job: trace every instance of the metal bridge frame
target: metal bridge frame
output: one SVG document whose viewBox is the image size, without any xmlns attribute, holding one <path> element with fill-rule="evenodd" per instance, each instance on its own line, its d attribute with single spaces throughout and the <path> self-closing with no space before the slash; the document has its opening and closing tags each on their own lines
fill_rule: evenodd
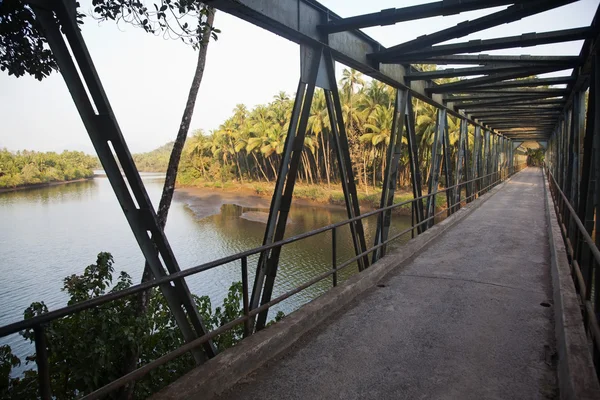
<svg viewBox="0 0 600 400">
<path fill-rule="evenodd" d="M 437 195 L 445 194 L 448 216 L 519 169 L 515 162 L 515 147 L 527 140 L 548 141 L 548 167 L 590 233 L 600 199 L 600 115 L 598 57 L 595 53 L 598 34 L 597 19 L 588 27 L 450 44 L 438 44 L 571 3 L 576 0 L 481 0 L 441 1 L 346 18 L 342 18 L 314 0 L 208 0 L 207 4 L 300 44 L 301 72 L 288 133 L 261 249 L 251 296 L 247 293 L 247 254 L 232 258 L 242 260 L 244 288 L 244 319 L 246 335 L 265 326 L 274 288 L 284 236 L 314 91 L 323 88 L 332 129 L 332 141 L 338 164 L 350 229 L 356 255 L 353 260 L 361 271 L 385 255 L 394 200 L 403 135 L 407 136 L 410 173 L 414 200 L 410 201 L 414 219 L 413 232 L 421 233 L 435 222 Z M 201 266 L 181 271 L 150 201 L 75 20 L 73 0 L 28 0 L 55 56 L 61 72 L 136 240 L 154 275 L 154 281 L 136 287 L 160 287 L 188 344 L 174 353 L 192 352 L 197 363 L 216 355 L 216 349 L 210 339 L 217 334 L 206 330 L 183 277 L 209 268 Z M 361 215 L 334 67 L 336 60 L 396 89 L 394 116 L 379 211 Z M 505 5 L 506 9 L 387 48 L 357 29 Z M 421 100 L 438 108 L 428 181 L 428 195 L 423 196 L 412 99 Z M 466 53 L 571 41 L 586 40 L 580 55 L 524 56 L 498 56 Z M 43 319 L 35 325 L 41 395 L 44 400 L 51 397 L 45 358 Z M 594 251 L 575 240 L 572 252 L 582 265 L 582 275 L 600 284 L 597 266 L 590 264 Z M 367 249 L 362 219 L 368 215 L 378 215 L 374 247 Z M 426 72 L 415 69 L 410 63 L 479 65 Z M 448 117 L 460 119 L 459 143 L 455 152 L 450 147 Z M 572 68 L 572 75 L 550 78 L 513 80 Z M 434 78 L 481 76 L 450 83 L 436 84 Z M 584 91 L 590 87 L 586 132 L 584 136 Z M 123 383 L 117 381 L 90 396 L 95 399 Z M 591 309 L 600 310 L 600 295 L 592 299 L 588 289 L 586 300 L 595 302 Z M 566 231 L 581 239 L 578 229 L 567 222 Z M 469 151 L 469 127 L 474 128 L 474 147 Z M 15 326 L 0 328 L 1 336 L 13 331 Z M 334 257 L 332 277 L 337 284 L 337 265 Z M 334 255 L 336 227 L 330 228 Z M 557 84 L 567 84 L 566 88 L 547 88 Z"/>
</svg>

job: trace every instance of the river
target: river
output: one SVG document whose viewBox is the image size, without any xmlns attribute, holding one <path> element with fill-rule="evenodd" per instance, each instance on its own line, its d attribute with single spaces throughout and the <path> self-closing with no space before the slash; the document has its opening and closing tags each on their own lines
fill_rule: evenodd
<svg viewBox="0 0 600 400">
<path fill-rule="evenodd" d="M 137 283 L 143 270 L 143 257 L 132 234 L 106 177 L 98 176 L 92 180 L 42 188 L 0 193 L 0 255 L 0 270 L 3 278 L 0 282 L 0 326 L 22 319 L 24 309 L 35 301 L 44 301 L 51 310 L 65 305 L 67 297 L 61 290 L 64 278 L 73 274 L 81 274 L 86 266 L 94 262 L 99 252 L 106 251 L 113 254 L 115 271 L 127 271 Z M 182 269 L 187 268 L 258 246 L 262 243 L 265 225 L 253 219 L 268 211 L 269 198 L 236 193 L 222 193 L 201 189 L 181 190 L 177 189 L 171 209 L 166 229 L 166 234 Z M 331 261 L 331 234 L 327 232 L 283 247 L 274 296 L 295 287 L 329 268 Z M 297 201 L 290 211 L 286 237 L 309 231 L 347 218 L 344 208 Z M 189 277 L 187 281 L 191 291 L 198 295 L 210 295 L 214 306 L 220 304 L 232 282 L 241 280 L 239 264 L 231 264 Z M 272 310 L 271 317 L 278 309 L 288 313 L 314 298 L 330 287 L 332 281 L 326 280 L 288 299 Z M 153 204 L 157 205 L 162 190 L 163 176 L 156 174 L 143 173 L 142 177 Z M 338 232 L 338 261 L 343 262 L 354 255 L 348 226 Z M 22 357 L 31 347 L 18 335 L 0 339 L 0 344 L 10 344 L 16 354 Z M 409 227 L 411 217 L 392 216 L 392 233 Z M 372 236 L 376 223 L 375 218 L 368 218 L 364 222 L 368 243 L 372 243 Z M 352 266 L 339 277 L 341 281 L 356 272 L 356 267 Z M 249 272 L 256 268 L 257 258 L 249 258 Z"/>
</svg>

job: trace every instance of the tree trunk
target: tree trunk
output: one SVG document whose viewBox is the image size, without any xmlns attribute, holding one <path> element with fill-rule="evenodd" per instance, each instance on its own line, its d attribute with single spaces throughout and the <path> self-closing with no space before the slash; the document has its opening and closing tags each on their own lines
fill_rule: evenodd
<svg viewBox="0 0 600 400">
<path fill-rule="evenodd" d="M 197 97 L 204 72 L 208 47 L 211 34 L 211 28 L 214 21 L 215 9 L 209 8 L 206 22 L 207 28 L 202 34 L 201 44 L 198 55 L 197 63 L 179 128 L 170 157 L 162 193 L 157 213 L 157 218 L 161 228 L 164 229 L 167 219 L 175 188 L 175 184 L 180 160 L 191 122 Z M 147 312 L 149 301 L 150 289 L 140 293 L 137 297 L 136 313 L 139 317 Z M 124 371 L 128 373 L 136 369 L 139 356 L 139 349 L 136 349 L 126 358 Z M 135 382 L 125 386 L 123 390 L 121 398 L 132 399 Z M 142 277 L 142 282 L 150 280 L 152 276 L 148 263 L 146 263 Z"/>
<path fill-rule="evenodd" d="M 267 175 L 261 165 L 257 157 L 256 156 L 255 152 L 252 152 L 253 158 L 254 156 L 255 162 L 257 167 L 263 175 L 265 179 L 266 182 L 269 182 L 269 179 Z M 260 181 L 260 178 L 259 179 Z"/>
<path fill-rule="evenodd" d="M 326 153 L 326 149 L 324 139 L 324 131 L 322 131 L 321 134 L 321 139 L 323 156 L 325 171 L 327 181 L 328 189 L 330 188 L 330 174 L 328 162 L 328 148 Z"/>
</svg>

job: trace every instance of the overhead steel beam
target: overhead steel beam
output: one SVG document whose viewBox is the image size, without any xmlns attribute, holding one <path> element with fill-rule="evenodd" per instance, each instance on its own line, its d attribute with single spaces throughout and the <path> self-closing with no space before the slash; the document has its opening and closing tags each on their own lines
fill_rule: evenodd
<svg viewBox="0 0 600 400">
<path fill-rule="evenodd" d="M 540 117 L 533 117 L 521 118 L 523 117 L 518 118 L 512 117 L 514 118 L 486 118 L 481 120 L 486 124 L 491 125 L 498 123 L 501 123 L 515 121 L 522 123 L 528 123 L 535 122 L 539 121 Z M 558 122 L 558 118 L 554 119 L 546 119 L 544 120 L 554 123 Z"/>
<path fill-rule="evenodd" d="M 456 102 L 451 104 L 457 109 L 465 109 L 469 107 L 475 106 L 480 107 L 494 107 L 498 106 L 503 108 L 503 107 L 511 105 L 544 105 L 557 104 L 561 105 L 565 103 L 566 100 L 563 97 L 558 99 L 523 99 L 505 100 L 501 100 L 485 102 L 474 102 L 460 103 Z"/>
<path fill-rule="evenodd" d="M 510 4 L 519 2 L 519 0 L 466 0 L 451 2 L 447 0 L 401 8 L 392 8 L 383 10 L 379 12 L 372 13 L 345 18 L 339 18 L 333 19 L 325 24 L 319 25 L 319 29 L 326 33 L 333 33 L 357 29 L 374 26 L 381 26 L 390 25 L 401 22 L 438 16 L 442 15 L 444 16 L 456 14 L 463 12 L 482 9 Z"/>
<path fill-rule="evenodd" d="M 533 65 L 538 64 L 548 65 L 553 64 L 577 64 L 583 61 L 579 56 L 543 56 L 521 55 L 490 55 L 486 54 L 472 55 L 452 55 L 427 58 L 423 58 L 406 54 L 403 58 L 404 61 L 413 64 L 455 65 L 463 64 L 466 65 L 488 65 L 492 64 L 496 65 L 507 64 Z"/>
<path fill-rule="evenodd" d="M 499 105 L 481 106 L 477 106 L 475 103 L 472 107 L 468 107 L 462 108 L 471 114 L 478 112 L 484 111 L 497 110 L 506 110 L 507 112 L 515 110 L 522 111 L 522 110 L 529 111 L 534 111 L 538 110 L 543 111 L 561 111 L 562 107 L 558 106 L 549 105 L 533 106 L 528 106 L 523 104 L 515 105 L 509 105 L 503 106 Z"/>
<path fill-rule="evenodd" d="M 500 25 L 508 23 L 564 5 L 574 2 L 576 0 L 539 0 L 523 3 L 515 4 L 503 10 L 472 20 L 464 21 L 453 27 L 448 28 L 429 34 L 424 35 L 409 41 L 378 52 L 378 59 L 383 59 L 387 56 L 401 55 L 443 42 L 454 39 L 460 38 L 476 32 Z"/>
<path fill-rule="evenodd" d="M 497 99 L 507 100 L 524 99 L 522 100 L 531 99 L 540 99 L 556 97 L 563 95 L 561 94 L 556 94 L 552 93 L 548 94 L 528 93 L 523 94 L 517 93 L 508 94 L 504 93 L 500 93 L 502 94 L 492 95 L 487 94 L 481 95 L 457 96 L 450 96 L 443 99 L 444 103 L 464 101 L 476 101 L 499 100 Z"/>
<path fill-rule="evenodd" d="M 528 88 L 524 87 L 520 88 L 501 88 L 497 89 L 486 87 L 485 85 L 462 89 L 447 91 L 452 95 L 458 97 L 463 94 L 476 95 L 487 95 L 491 94 L 496 95 L 514 95 L 521 94 L 528 95 L 543 94 L 566 95 L 570 94 L 567 88 Z"/>
<path fill-rule="evenodd" d="M 543 64 L 517 65 L 511 64 L 500 66 L 489 66 L 462 68 L 450 68 L 432 71 L 420 72 L 410 72 L 404 79 L 411 80 L 423 80 L 438 79 L 458 77 L 495 74 L 502 73 L 523 71 L 526 68 L 547 68 L 552 71 L 572 68 L 578 64 L 572 63 L 570 64 Z"/>
<path fill-rule="evenodd" d="M 489 50 L 494 50 L 519 47 L 528 47 L 546 44 L 566 42 L 586 39 L 591 36 L 593 32 L 589 26 L 569 29 L 538 33 L 528 33 L 516 36 L 473 41 L 444 45 L 432 46 L 420 51 L 415 51 L 411 53 L 411 57 L 417 56 L 422 58 L 463 53 L 472 53 Z M 388 49 L 384 49 L 367 55 L 372 60 L 383 63 L 393 63 L 406 62 L 403 58 L 406 52 L 388 52 Z"/>
<path fill-rule="evenodd" d="M 458 81 L 437 86 L 437 89 L 450 89 L 451 92 L 454 89 L 459 89 L 470 88 L 476 86 L 485 85 L 512 79 L 530 77 L 530 76 L 562 70 L 562 67 L 551 66 L 553 67 L 538 67 L 524 68 L 509 72 L 498 74 L 489 75 L 481 77 L 463 80 Z M 515 83 L 519 81 L 513 82 L 512 81 L 508 83 Z"/>
<path fill-rule="evenodd" d="M 527 79 L 517 80 L 491 84 L 481 84 L 473 87 L 473 83 L 467 85 L 458 85 L 448 84 L 425 88 L 426 92 L 433 93 L 472 93 L 482 91 L 487 91 L 497 89 L 532 87 L 552 85 L 565 84 L 573 82 L 575 78 L 571 76 L 563 76 L 559 77 L 547 78 Z M 466 81 L 456 82 L 457 83 L 466 83 Z M 565 89 L 556 88 L 560 91 Z M 552 89 L 543 89 L 547 91 Z"/>
<path fill-rule="evenodd" d="M 560 110 L 552 111 L 554 110 L 546 111 L 536 111 L 516 110 L 510 111 L 502 110 L 494 109 L 496 110 L 483 111 L 479 111 L 474 114 L 471 114 L 471 118 L 479 119 L 486 118 L 502 116 L 513 118 L 525 117 L 529 116 L 538 117 L 538 116 L 545 117 L 552 117 L 560 115 Z"/>
</svg>

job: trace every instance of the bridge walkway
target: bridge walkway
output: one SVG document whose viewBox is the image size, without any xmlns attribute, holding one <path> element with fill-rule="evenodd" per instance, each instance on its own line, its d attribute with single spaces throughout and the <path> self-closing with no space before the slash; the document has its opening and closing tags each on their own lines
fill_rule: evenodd
<svg viewBox="0 0 600 400">
<path fill-rule="evenodd" d="M 415 259 L 392 273 L 377 287 L 355 301 L 327 323 L 308 334 L 288 352 L 246 378 L 219 398 L 227 399 L 544 399 L 557 397 L 556 371 L 553 365 L 554 337 L 549 250 L 545 216 L 543 178 L 541 169 L 528 168 L 518 174 L 479 208 L 447 231 Z"/>
</svg>

